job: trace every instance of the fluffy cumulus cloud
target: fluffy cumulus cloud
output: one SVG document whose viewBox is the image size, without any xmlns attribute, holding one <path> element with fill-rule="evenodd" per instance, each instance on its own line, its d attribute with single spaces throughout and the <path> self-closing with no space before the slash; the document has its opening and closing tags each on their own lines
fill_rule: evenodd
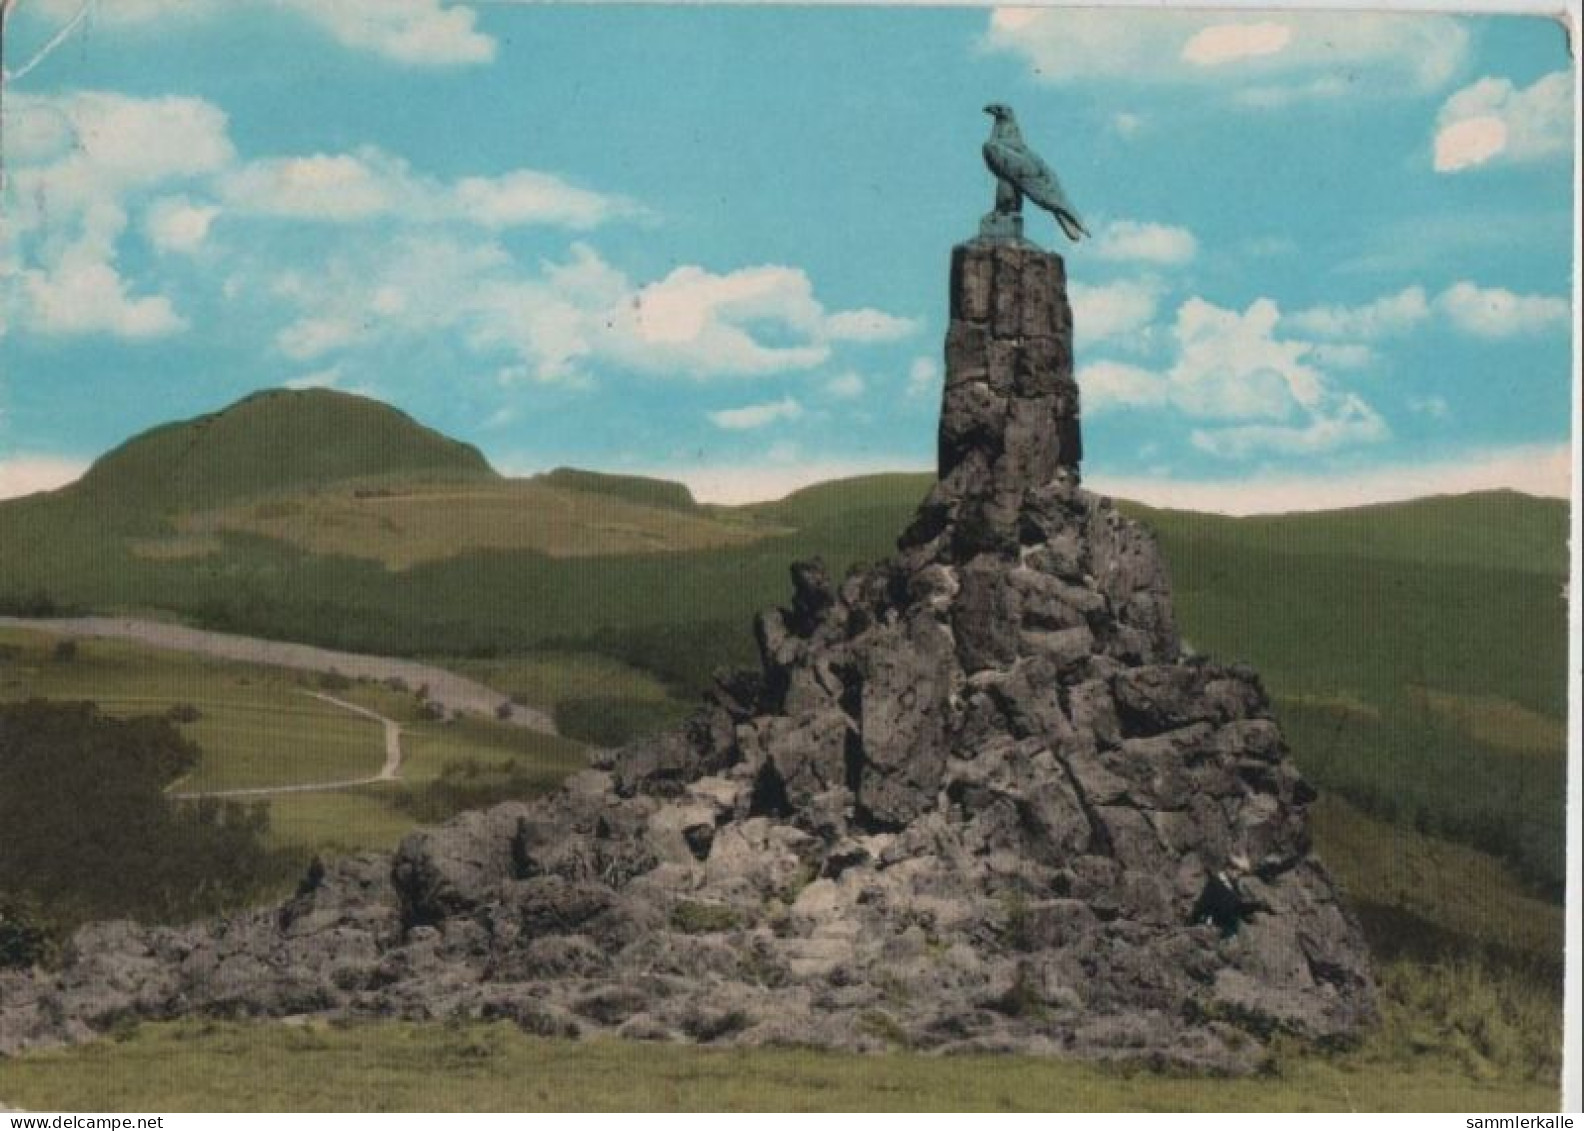
<svg viewBox="0 0 1584 1131">
<path fill-rule="evenodd" d="M 1421 15 L 1297 12 L 1254 16 L 1231 13 L 1146 11 L 1141 9 L 999 8 L 992 13 L 981 47 L 1023 59 L 1038 80 L 1052 85 L 1101 79 L 1131 84 L 1233 82 L 1239 95 L 1248 103 L 1275 105 L 1292 98 L 1330 96 L 1367 90 L 1386 91 L 1406 82 L 1420 89 L 1435 89 L 1450 80 L 1468 52 L 1468 32 L 1451 18 Z"/>
<path fill-rule="evenodd" d="M 461 229 L 489 232 L 534 225 L 585 231 L 611 220 L 643 216 L 637 204 L 572 184 L 552 174 L 526 169 L 446 181 L 419 174 L 402 159 L 377 149 L 242 161 L 230 141 L 226 114 L 202 99 L 175 96 L 142 98 L 107 92 L 81 91 L 51 96 L 15 94 L 7 105 L 13 199 L 3 250 L 9 267 L 0 294 L 0 324 L 44 336 L 103 334 L 139 341 L 179 333 L 189 325 L 172 295 L 159 290 L 165 261 L 133 280 L 123 272 L 123 242 L 139 236 L 164 261 L 211 250 L 215 224 L 267 220 L 353 225 L 371 221 L 397 222 L 405 232 L 435 233 L 435 247 L 472 249 L 452 256 L 433 275 L 446 284 L 464 288 L 483 278 L 501 311 L 521 296 L 500 290 L 512 269 L 507 255 L 487 239 L 470 243 L 443 235 Z M 754 372 L 824 361 L 833 340 L 885 341 L 914 331 L 916 323 L 872 310 L 840 311 L 826 319 L 797 272 L 742 274 L 721 280 L 690 278 L 684 269 L 645 297 L 655 300 L 641 326 L 627 318 L 628 340 L 655 342 L 657 357 L 672 357 L 667 338 L 689 340 L 685 319 L 692 306 L 703 302 L 698 349 L 718 344 L 727 362 Z M 331 294 L 318 310 L 305 311 L 282 329 L 276 343 L 288 357 L 306 362 L 353 345 L 369 335 L 369 325 L 398 315 L 423 323 L 413 292 L 442 309 L 456 306 L 456 297 L 417 282 L 423 268 L 405 264 L 397 282 L 371 294 L 361 278 L 344 278 L 336 285 L 369 301 L 361 311 Z M 801 352 L 752 354 L 753 339 L 736 323 L 776 316 L 753 307 L 788 296 L 809 343 Z M 581 305 L 568 329 L 548 324 L 566 301 L 553 287 L 529 337 L 541 342 L 569 339 L 564 355 L 577 354 L 585 331 Z M 513 337 L 505 313 L 492 320 L 495 337 Z M 275 283 L 276 297 L 292 298 L 290 275 Z M 576 269 L 563 267 L 556 278 L 568 282 Z M 681 324 L 666 313 L 681 309 Z"/>
<path fill-rule="evenodd" d="M 1202 28 L 1184 43 L 1180 58 L 1191 64 L 1203 67 L 1215 67 L 1253 58 L 1275 55 L 1287 49 L 1294 33 L 1289 25 L 1280 22 L 1260 21 L 1219 23 Z"/>
<path fill-rule="evenodd" d="M 832 340 L 862 342 L 889 342 L 909 337 L 920 329 L 920 322 L 916 319 L 901 317 L 869 308 L 831 314 L 825 321 L 825 331 Z"/>
<path fill-rule="evenodd" d="M 84 91 L 55 96 L 15 95 L 7 107 L 25 141 L 12 155 L 13 201 L 8 236 L 15 261 L 14 279 L 5 292 L 5 321 L 43 336 L 105 334 L 136 340 L 160 337 L 181 331 L 187 325 L 167 294 L 141 293 L 121 272 L 118 246 L 129 224 L 127 201 L 168 185 L 186 184 L 207 176 L 235 160 L 223 112 L 200 99 L 173 96 L 143 99 L 112 93 Z M 181 232 L 155 218 L 151 238 L 190 242 L 195 236 L 191 218 Z"/>
<path fill-rule="evenodd" d="M 476 29 L 477 13 L 465 5 L 448 4 L 434 0 L 272 0 L 277 5 L 295 11 L 330 34 L 336 41 L 349 48 L 368 51 L 400 63 L 431 66 L 483 63 L 494 59 L 497 45 L 492 38 Z"/>
<path fill-rule="evenodd" d="M 1357 306 L 1319 306 L 1283 316 L 1282 326 L 1325 341 L 1313 347 L 1310 356 L 1345 368 L 1368 364 L 1374 356 L 1364 343 L 1409 333 L 1440 315 L 1454 330 L 1480 338 L 1499 339 L 1534 334 L 1567 327 L 1571 307 L 1566 299 L 1554 296 L 1521 294 L 1499 287 L 1485 287 L 1461 280 L 1432 298 L 1418 284 Z"/>
<path fill-rule="evenodd" d="M 1173 359 L 1159 370 L 1102 359 L 1087 364 L 1078 375 L 1087 408 L 1095 413 L 1122 408 L 1171 408 L 1192 419 L 1206 422 L 1191 433 L 1191 442 L 1203 452 L 1236 460 L 1267 451 L 1316 452 L 1385 439 L 1389 433 L 1384 420 L 1359 396 L 1339 389 L 1318 362 L 1316 343 L 1282 336 L 1280 309 L 1270 299 L 1259 299 L 1243 311 L 1222 308 L 1197 297 L 1180 305 L 1172 330 Z"/>
<path fill-rule="evenodd" d="M 1502 339 L 1567 327 L 1570 323 L 1570 306 L 1567 300 L 1558 297 L 1520 294 L 1501 288 L 1485 288 L 1463 280 L 1453 285 L 1438 297 L 1437 306 L 1455 327 L 1474 336 L 1491 339 Z"/>
<path fill-rule="evenodd" d="M 202 247 L 208 237 L 211 225 L 221 210 L 215 205 L 196 203 L 183 195 L 156 200 L 144 214 L 144 229 L 150 243 L 156 250 L 167 253 L 192 254 Z"/>
<path fill-rule="evenodd" d="M 710 421 L 718 427 L 728 430 L 747 430 L 758 429 L 780 421 L 795 420 L 803 415 L 803 409 L 797 400 L 789 396 L 775 401 L 716 411 L 708 414 Z"/>
<path fill-rule="evenodd" d="M 1192 431 L 1190 438 L 1194 446 L 1210 454 L 1225 458 L 1238 459 L 1269 452 L 1312 454 L 1387 439 L 1389 432 L 1384 420 L 1356 394 L 1343 394 L 1323 413 L 1313 414 L 1299 424 L 1248 424 Z"/>
<path fill-rule="evenodd" d="M 877 334 L 881 323 L 867 311 L 827 311 L 802 270 L 773 264 L 720 273 L 689 264 L 647 283 L 634 281 L 585 244 L 575 244 L 564 259 L 527 272 L 497 243 L 436 234 L 407 236 L 390 244 L 358 245 L 330 258 L 321 272 L 282 274 L 269 285 L 271 295 L 298 312 L 278 336 L 276 346 L 289 357 L 304 363 L 445 331 L 476 357 L 503 359 L 508 380 L 575 381 L 588 378 L 590 367 L 611 367 L 636 373 L 694 379 L 747 378 L 813 369 L 830 360 L 838 343 L 852 340 L 855 325 Z M 896 318 L 890 332 L 912 321 Z"/>
<path fill-rule="evenodd" d="M 1077 374 L 1085 410 L 1096 413 L 1120 407 L 1154 407 L 1167 403 L 1169 394 L 1168 382 L 1159 374 L 1141 367 L 1109 360 L 1100 360 L 1083 367 Z"/>
<path fill-rule="evenodd" d="M 1531 162 L 1568 153 L 1573 121 L 1573 85 L 1567 72 L 1555 72 L 1522 89 L 1505 78 L 1484 78 L 1450 96 L 1439 113 L 1433 147 L 1435 170 L 1452 174 L 1498 161 Z"/>
<path fill-rule="evenodd" d="M 1197 241 L 1191 232 L 1184 228 L 1160 224 L 1122 220 L 1109 223 L 1098 234 L 1095 244 L 1095 252 L 1099 257 L 1110 261 L 1139 262 L 1167 266 L 1183 265 L 1193 259 L 1197 252 Z"/>
<path fill-rule="evenodd" d="M 348 49 L 371 53 L 397 63 L 420 66 L 455 66 L 489 62 L 495 57 L 497 42 L 477 28 L 477 13 L 471 6 L 436 0 L 181 0 L 109 0 L 93 5 L 90 13 L 95 24 L 110 29 L 150 25 L 160 21 L 210 19 L 243 3 L 309 23 Z M 86 0 L 34 0 L 20 8 L 52 26 L 65 26 L 86 6 Z"/>
<path fill-rule="evenodd" d="M 1431 316 L 1431 305 L 1422 286 L 1410 286 L 1399 292 L 1359 306 L 1319 306 L 1294 313 L 1284 318 L 1284 324 L 1305 333 L 1327 339 L 1355 339 L 1374 340 L 1407 332 L 1425 322 Z"/>
<path fill-rule="evenodd" d="M 473 176 L 449 184 L 416 173 L 406 161 L 374 147 L 363 147 L 351 152 L 262 159 L 239 166 L 221 179 L 220 191 L 227 208 L 246 214 L 327 222 L 357 222 L 393 218 L 416 223 L 460 222 L 496 229 L 545 224 L 585 231 L 613 219 L 639 215 L 642 211 L 632 202 L 579 187 L 551 174 L 525 168 L 492 177 Z"/>
<path fill-rule="evenodd" d="M 1160 287 L 1153 280 L 1122 280 L 1096 285 L 1073 283 L 1068 286 L 1075 324 L 1081 328 L 1086 341 L 1097 342 L 1119 338 L 1144 331 L 1154 319 L 1160 295 Z"/>
</svg>

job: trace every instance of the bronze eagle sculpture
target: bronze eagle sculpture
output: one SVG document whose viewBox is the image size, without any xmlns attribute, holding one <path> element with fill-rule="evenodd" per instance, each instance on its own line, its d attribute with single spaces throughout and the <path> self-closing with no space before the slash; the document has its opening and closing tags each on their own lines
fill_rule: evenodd
<svg viewBox="0 0 1584 1131">
<path fill-rule="evenodd" d="M 1011 108 L 1001 103 L 992 103 L 983 109 L 994 118 L 992 131 L 982 150 L 985 162 L 997 179 L 996 202 L 992 217 L 1020 216 L 1024 196 L 1051 213 L 1069 239 L 1075 241 L 1089 234 L 1076 210 L 1070 202 L 1055 173 L 1024 141 Z"/>
</svg>

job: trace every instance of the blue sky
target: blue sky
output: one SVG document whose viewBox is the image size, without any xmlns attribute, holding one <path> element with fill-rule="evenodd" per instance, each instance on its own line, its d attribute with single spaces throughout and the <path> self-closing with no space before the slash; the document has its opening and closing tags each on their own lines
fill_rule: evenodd
<svg viewBox="0 0 1584 1131">
<path fill-rule="evenodd" d="M 399 0 L 104 0 L 58 0 L 20 0 L 7 39 L 5 219 L 0 248 L 0 495 L 53 485 L 137 430 L 217 408 L 259 387 L 319 385 L 377 396 L 480 446 L 501 470 L 524 473 L 563 464 L 682 477 L 709 499 L 764 497 L 830 475 L 931 464 L 950 246 L 972 235 L 993 191 L 979 155 L 990 100 L 1014 105 L 1029 139 L 1058 170 L 1097 238 L 1069 247 L 1046 215 L 1030 215 L 1030 235 L 1068 258 L 1091 483 L 1133 497 L 1234 510 L 1313 506 L 1501 484 L 1560 495 L 1568 484 L 1574 77 L 1560 26 L 1536 17 L 1049 10 L 550 5 Z"/>
</svg>

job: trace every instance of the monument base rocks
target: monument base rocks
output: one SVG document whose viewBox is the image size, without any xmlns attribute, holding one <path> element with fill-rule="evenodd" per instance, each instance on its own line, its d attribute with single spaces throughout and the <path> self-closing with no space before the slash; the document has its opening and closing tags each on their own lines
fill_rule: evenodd
<svg viewBox="0 0 1584 1131">
<path fill-rule="evenodd" d="M 1359 928 L 1309 846 L 1304 811 L 1313 794 L 1297 774 L 1255 672 L 1181 655 L 1165 569 L 1148 532 L 1078 486 L 1080 431 L 1062 260 L 1023 244 L 976 240 L 955 250 L 938 481 L 889 562 L 834 580 L 816 562 L 793 566 L 791 605 L 758 618 L 761 670 L 723 677 L 710 700 L 684 728 L 610 754 L 544 801 L 500 805 L 409 836 L 396 852 L 317 865 L 284 906 L 178 929 L 99 923 L 78 933 L 58 970 L 0 975 L 0 1052 L 88 1037 L 124 1017 L 336 1015 L 417 1018 L 509 1018 L 533 1034 L 868 1049 L 1002 1050 L 1235 1070 L 1256 1066 L 1272 1033 L 1345 1042 L 1373 1018 L 1373 985 Z"/>
</svg>

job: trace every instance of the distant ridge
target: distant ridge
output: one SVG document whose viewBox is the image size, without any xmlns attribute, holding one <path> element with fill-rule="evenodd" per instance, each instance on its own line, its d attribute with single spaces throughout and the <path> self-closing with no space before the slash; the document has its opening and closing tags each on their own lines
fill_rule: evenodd
<svg viewBox="0 0 1584 1131">
<path fill-rule="evenodd" d="M 684 511 L 696 511 L 698 505 L 690 490 L 682 483 L 650 477 L 606 473 L 566 467 L 559 467 L 532 478 L 545 485 L 565 490 L 609 496 L 642 505 Z"/>
<path fill-rule="evenodd" d="M 478 449 L 423 426 L 399 410 L 373 399 L 335 391 L 274 389 L 252 394 L 217 412 L 154 428 L 130 439 L 95 462 L 81 480 L 65 490 L 80 500 L 157 512 L 201 509 L 245 498 L 315 488 L 345 481 L 418 478 L 499 478 Z"/>
</svg>

